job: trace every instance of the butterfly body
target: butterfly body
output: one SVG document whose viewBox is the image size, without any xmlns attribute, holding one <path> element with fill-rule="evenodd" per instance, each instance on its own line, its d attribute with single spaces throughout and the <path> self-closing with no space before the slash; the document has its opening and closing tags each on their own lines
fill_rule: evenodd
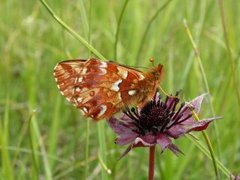
<svg viewBox="0 0 240 180">
<path fill-rule="evenodd" d="M 151 99 L 160 83 L 161 79 L 163 66 L 159 65 L 153 68 L 147 73 L 112 62 L 111 61 L 107 62 L 96 59 L 85 60 L 77 59 L 75 60 L 69 60 L 58 63 L 55 67 L 54 74 L 59 90 L 66 98 L 69 101 L 81 110 L 83 114 L 95 120 L 106 118 L 108 118 L 115 113 L 127 106 L 136 103 L 141 106 Z"/>
</svg>

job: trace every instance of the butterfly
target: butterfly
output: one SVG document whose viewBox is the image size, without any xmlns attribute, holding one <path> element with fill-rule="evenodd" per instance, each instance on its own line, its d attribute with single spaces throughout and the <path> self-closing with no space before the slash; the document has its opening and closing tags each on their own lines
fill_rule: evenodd
<svg viewBox="0 0 240 180">
<path fill-rule="evenodd" d="M 136 69 L 122 65 L 112 61 L 103 61 L 92 58 L 87 60 L 79 59 L 62 61 L 55 66 L 54 71 L 54 75 L 59 89 L 62 95 L 70 102 L 80 109 L 84 115 L 93 119 L 98 120 L 111 117 L 113 114 L 118 112 L 126 107 L 135 103 L 140 106 L 142 106 L 152 99 L 160 83 L 163 72 L 163 67 L 161 64 L 151 69 L 146 73 Z"/>
</svg>

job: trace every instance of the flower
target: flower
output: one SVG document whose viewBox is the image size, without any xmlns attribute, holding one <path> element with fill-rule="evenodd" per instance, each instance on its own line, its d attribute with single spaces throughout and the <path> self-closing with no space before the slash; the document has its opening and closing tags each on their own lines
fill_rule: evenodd
<svg viewBox="0 0 240 180">
<path fill-rule="evenodd" d="M 235 175 L 237 176 L 231 175 L 230 178 L 230 180 L 240 180 L 240 175 Z"/>
<path fill-rule="evenodd" d="M 126 150 L 121 157 L 125 156 L 132 148 L 137 147 L 148 147 L 153 146 L 157 144 L 161 147 L 162 152 L 167 148 L 176 154 L 182 153 L 180 149 L 174 144 L 173 144 L 171 138 L 176 139 L 192 131 L 201 131 L 207 128 L 210 122 L 219 118 L 210 118 L 196 121 L 193 116 L 193 110 L 197 115 L 200 111 L 202 100 L 206 94 L 201 95 L 197 97 L 190 102 L 180 103 L 179 92 L 177 92 L 175 96 L 167 96 L 164 102 L 159 93 L 156 93 L 153 99 L 146 104 L 142 109 L 136 108 L 131 108 L 133 109 L 126 108 L 120 116 L 120 119 L 113 116 L 108 121 L 109 125 L 118 136 L 115 143 L 122 145 L 130 144 Z"/>
</svg>

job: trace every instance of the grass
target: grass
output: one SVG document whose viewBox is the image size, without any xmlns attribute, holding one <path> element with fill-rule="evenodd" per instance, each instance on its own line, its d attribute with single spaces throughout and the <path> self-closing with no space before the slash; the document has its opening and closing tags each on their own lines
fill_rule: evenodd
<svg viewBox="0 0 240 180">
<path fill-rule="evenodd" d="M 0 50 L 1 54 L 0 67 L 0 81 L 2 85 L 0 93 L 0 178 L 7 179 L 75 179 L 83 178 L 97 179 L 147 179 L 148 149 L 134 149 L 127 157 L 117 160 L 126 147 L 121 147 L 114 144 L 115 135 L 104 121 L 97 123 L 90 121 L 86 121 L 79 111 L 65 101 L 57 89 L 52 73 L 56 63 L 65 59 L 80 57 L 98 56 L 102 59 L 113 59 L 117 55 L 117 62 L 131 66 L 152 67 L 148 59 L 154 56 L 156 64 L 161 63 L 165 68 L 165 75 L 161 86 L 170 94 L 182 88 L 182 95 L 187 101 L 204 92 L 209 91 L 211 96 L 211 101 L 205 101 L 200 118 L 216 115 L 225 117 L 208 128 L 207 132 L 212 144 L 218 162 L 222 163 L 218 169 L 220 179 L 229 179 L 226 175 L 230 172 L 237 175 L 240 171 L 240 142 L 239 138 L 240 118 L 239 80 L 240 74 L 240 65 L 239 61 L 240 47 L 238 34 L 240 27 L 238 21 L 240 5 L 232 1 L 211 0 L 193 1 L 145 1 L 141 0 L 121 1 L 89 1 L 85 0 L 75 1 L 47 1 L 56 15 L 77 33 L 73 36 L 53 19 L 44 6 L 37 0 L 22 1 L 4 0 L 0 2 L 0 14 L 2 18 L 0 25 Z M 209 153 L 202 145 L 206 147 L 204 139 L 200 133 L 194 133 L 200 140 L 192 142 L 190 138 L 181 138 L 175 142 L 185 154 L 175 157 L 169 150 L 162 153 L 157 147 L 155 177 L 163 179 L 192 179 L 215 178 L 215 173 Z M 184 18 L 193 37 L 190 39 L 189 33 L 185 30 Z"/>
</svg>

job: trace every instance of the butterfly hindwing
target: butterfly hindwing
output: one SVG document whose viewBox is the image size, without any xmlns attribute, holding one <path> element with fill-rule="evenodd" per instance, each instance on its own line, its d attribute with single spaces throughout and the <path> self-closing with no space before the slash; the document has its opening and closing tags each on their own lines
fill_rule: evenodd
<svg viewBox="0 0 240 180">
<path fill-rule="evenodd" d="M 140 71 L 112 62 L 105 62 L 97 59 L 93 59 L 85 60 L 78 59 L 76 60 L 69 60 L 61 62 L 57 64 L 54 70 L 54 74 L 58 87 L 65 98 L 72 103 L 81 110 L 83 114 L 96 120 L 109 117 L 113 114 L 124 108 L 127 105 L 131 104 L 131 102 L 138 101 L 139 98 L 143 96 L 142 93 L 145 87 L 149 85 L 145 79 L 146 78 L 144 73 Z"/>
</svg>

